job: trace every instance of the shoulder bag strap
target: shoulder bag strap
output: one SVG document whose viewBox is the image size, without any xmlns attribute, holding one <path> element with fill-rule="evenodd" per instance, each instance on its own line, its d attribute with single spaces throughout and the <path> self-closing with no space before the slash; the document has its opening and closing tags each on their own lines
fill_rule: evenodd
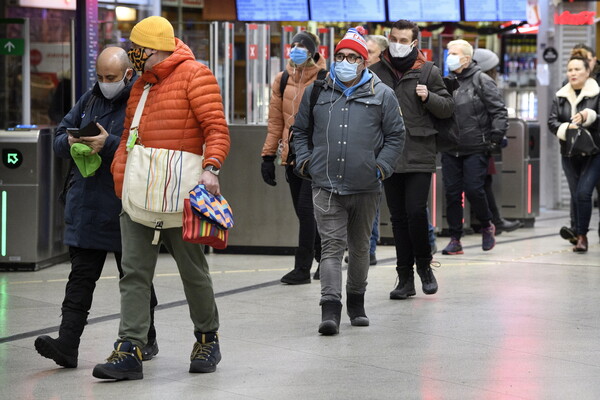
<svg viewBox="0 0 600 400">
<path fill-rule="evenodd" d="M 150 89 L 152 85 L 150 84 L 146 84 L 143 91 L 139 101 L 131 124 L 130 131 L 137 130 L 143 111 Z"/>
</svg>

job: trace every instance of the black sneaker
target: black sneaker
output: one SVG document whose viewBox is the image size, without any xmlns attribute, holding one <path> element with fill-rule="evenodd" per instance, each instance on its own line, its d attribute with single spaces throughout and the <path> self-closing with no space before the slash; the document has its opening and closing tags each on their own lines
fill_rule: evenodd
<svg viewBox="0 0 600 400">
<path fill-rule="evenodd" d="M 486 251 L 492 250 L 495 246 L 496 242 L 495 237 L 495 226 L 491 221 L 488 227 L 482 229 L 482 248 L 485 252 Z"/>
<path fill-rule="evenodd" d="M 35 343 L 35 347 L 39 354 L 47 358 L 51 359 L 59 365 L 65 368 L 76 368 L 78 363 L 78 348 L 68 348 L 57 340 L 45 335 L 36 338 Z"/>
<path fill-rule="evenodd" d="M 189 372 L 192 373 L 206 373 L 215 372 L 217 365 L 221 359 L 220 346 L 217 332 L 209 333 L 202 333 L 196 332 L 195 334 L 198 341 L 195 343 L 190 357 L 191 361 Z"/>
<path fill-rule="evenodd" d="M 105 364 L 98 364 L 94 367 L 93 376 L 100 379 L 131 380 L 143 379 L 142 353 L 140 349 L 128 341 L 118 341 L 114 345 L 115 349 L 107 359 Z"/>
<path fill-rule="evenodd" d="M 577 236 L 574 230 L 573 229 L 566 226 L 564 226 L 560 229 L 559 233 L 562 238 L 569 241 L 571 244 L 576 245 L 577 243 Z"/>
<path fill-rule="evenodd" d="M 453 238 L 451 238 L 451 240 L 447 246 L 442 250 L 442 254 L 445 255 L 453 255 L 464 254 L 463 250 L 462 245 L 459 239 Z"/>
<path fill-rule="evenodd" d="M 307 284 L 311 283 L 310 270 L 295 269 L 283 276 L 280 281 L 287 284 L 292 285 Z"/>
<path fill-rule="evenodd" d="M 141 350 L 142 354 L 142 361 L 148 361 L 158 354 L 159 350 L 156 339 L 155 339 L 150 343 L 146 344 Z"/>
</svg>

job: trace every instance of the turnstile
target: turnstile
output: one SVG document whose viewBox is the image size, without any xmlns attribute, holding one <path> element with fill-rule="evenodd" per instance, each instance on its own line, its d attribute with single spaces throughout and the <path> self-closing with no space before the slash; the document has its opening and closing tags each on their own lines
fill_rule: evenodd
<svg viewBox="0 0 600 400">
<path fill-rule="evenodd" d="M 527 226 L 532 227 L 539 213 L 540 201 L 540 127 L 537 121 L 526 121 L 519 119 L 509 119 L 509 127 L 507 132 L 508 144 L 502 151 L 503 162 L 502 175 L 502 187 L 512 189 L 503 191 L 501 196 L 497 196 L 499 209 L 505 219 L 519 219 Z"/>
<path fill-rule="evenodd" d="M 63 222 L 64 208 L 58 199 L 68 167 L 65 161 L 54 156 L 52 149 L 53 129 L 18 129 L 16 130 L 0 130 L 0 150 L 2 158 L 0 165 L 0 270 L 35 270 L 49 266 L 68 258 L 67 249 L 63 244 L 64 220 Z"/>
<path fill-rule="evenodd" d="M 260 169 L 261 161 L 261 152 L 267 131 L 267 125 L 242 125 L 230 124 L 231 149 L 220 175 L 220 184 L 222 193 L 232 207 L 235 225 L 229 233 L 227 249 L 218 252 L 253 254 L 293 254 L 298 244 L 298 221 L 293 206 L 289 186 L 286 181 L 284 167 L 276 166 L 276 186 L 269 186 L 262 179 Z"/>
</svg>

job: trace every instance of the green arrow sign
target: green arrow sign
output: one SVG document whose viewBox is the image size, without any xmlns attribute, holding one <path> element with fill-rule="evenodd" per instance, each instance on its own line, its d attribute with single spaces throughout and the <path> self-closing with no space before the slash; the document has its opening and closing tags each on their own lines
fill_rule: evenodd
<svg viewBox="0 0 600 400">
<path fill-rule="evenodd" d="M 15 38 L 11 39 L 0 39 L 0 55 L 15 55 L 22 56 L 24 53 L 24 39 L 20 38 Z"/>
</svg>

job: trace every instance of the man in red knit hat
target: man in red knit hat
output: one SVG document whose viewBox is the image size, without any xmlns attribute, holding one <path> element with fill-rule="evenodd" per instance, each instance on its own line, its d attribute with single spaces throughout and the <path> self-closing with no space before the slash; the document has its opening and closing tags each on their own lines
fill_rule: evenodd
<svg viewBox="0 0 600 400">
<path fill-rule="evenodd" d="M 351 28 L 335 48 L 334 59 L 327 78 L 306 88 L 292 131 L 297 153 L 296 174 L 312 179 L 312 194 L 316 222 L 322 241 L 322 253 L 320 267 L 322 320 L 318 331 L 325 336 L 339 333 L 342 304 L 342 260 L 346 246 L 350 250 L 346 288 L 347 310 L 352 326 L 368 326 L 369 322 L 364 309 L 364 300 L 367 283 L 371 229 L 379 202 L 382 181 L 392 174 L 404 144 L 404 125 L 397 99 L 393 91 L 364 66 L 368 56 L 367 46 L 359 28 Z M 312 98 L 315 90 L 318 98 Z"/>
</svg>

